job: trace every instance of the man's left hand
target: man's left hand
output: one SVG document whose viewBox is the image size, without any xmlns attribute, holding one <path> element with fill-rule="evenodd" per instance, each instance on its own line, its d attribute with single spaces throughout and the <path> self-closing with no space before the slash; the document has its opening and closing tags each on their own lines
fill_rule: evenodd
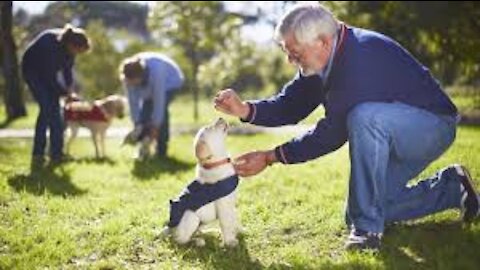
<svg viewBox="0 0 480 270">
<path fill-rule="evenodd" d="M 235 159 L 233 164 L 237 174 L 243 177 L 247 177 L 255 175 L 259 173 L 265 169 L 269 165 L 276 161 L 272 159 L 272 151 L 255 151 L 243 155 Z"/>
</svg>

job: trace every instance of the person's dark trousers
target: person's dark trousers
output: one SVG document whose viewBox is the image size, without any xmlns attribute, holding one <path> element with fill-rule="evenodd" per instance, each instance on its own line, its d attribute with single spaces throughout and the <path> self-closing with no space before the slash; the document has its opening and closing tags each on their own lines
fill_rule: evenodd
<svg viewBox="0 0 480 270">
<path fill-rule="evenodd" d="M 167 92 L 167 99 L 164 114 L 164 120 L 162 123 L 159 128 L 159 132 L 157 140 L 157 151 L 156 153 L 158 157 L 165 157 L 167 153 L 168 148 L 168 144 L 170 136 L 170 124 L 169 106 L 173 97 L 172 91 L 168 91 L 170 92 Z"/>
<path fill-rule="evenodd" d="M 174 91 L 168 91 L 167 96 L 166 105 L 164 109 L 164 120 L 161 124 L 159 128 L 159 133 L 157 139 L 157 144 L 156 155 L 159 157 L 165 157 L 167 153 L 168 144 L 170 131 L 169 118 L 170 118 L 169 113 L 169 105 L 173 97 L 172 92 Z M 141 109 L 140 116 L 140 123 L 147 124 L 151 123 L 153 108 L 153 100 L 149 99 L 144 101 Z"/>
<path fill-rule="evenodd" d="M 50 156 L 52 160 L 60 159 L 63 154 L 63 124 L 61 110 L 59 101 L 60 95 L 52 91 L 40 80 L 32 76 L 25 76 L 25 79 L 34 98 L 39 106 L 39 112 L 36 123 L 32 155 L 38 157 L 44 155 L 46 145 L 47 129 L 50 131 Z"/>
</svg>

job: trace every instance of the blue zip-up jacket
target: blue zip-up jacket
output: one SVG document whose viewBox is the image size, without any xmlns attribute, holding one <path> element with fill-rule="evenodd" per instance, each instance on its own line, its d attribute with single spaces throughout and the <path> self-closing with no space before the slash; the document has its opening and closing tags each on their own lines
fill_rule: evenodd
<svg viewBox="0 0 480 270">
<path fill-rule="evenodd" d="M 305 77 L 299 74 L 291 81 L 285 85 L 281 92 L 275 96 L 265 100 L 249 101 L 250 113 L 243 121 L 258 125 L 272 127 L 284 125 L 295 124 L 306 117 L 321 103 L 325 109 L 325 117 L 319 121 L 313 129 L 275 148 L 276 159 L 285 164 L 301 163 L 329 153 L 339 148 L 348 140 L 347 117 L 350 110 L 357 105 L 364 102 L 399 102 L 418 107 L 439 115 L 445 115 L 456 116 L 458 110 L 441 88 L 438 82 L 425 67 L 396 42 L 387 36 L 368 30 L 347 26 L 342 24 L 332 65 L 329 76 L 325 82 L 317 75 Z"/>
<path fill-rule="evenodd" d="M 29 44 L 22 58 L 22 70 L 25 77 L 34 78 L 34 80 L 43 84 L 48 89 L 59 95 L 63 95 L 67 93 L 67 89 L 65 87 L 71 86 L 73 81 L 72 70 L 74 63 L 74 56 L 67 52 L 67 49 L 60 42 L 58 38 L 62 30 L 63 29 L 50 29 L 42 32 L 31 42 Z M 60 70 L 63 74 L 66 86 L 62 86 L 59 82 L 57 77 Z"/>
<path fill-rule="evenodd" d="M 165 108 L 167 100 L 167 92 L 178 89 L 181 87 L 184 81 L 184 77 L 183 73 L 177 64 L 171 59 L 165 55 L 159 53 L 149 52 L 145 52 L 137 54 L 137 56 L 146 61 L 146 75 L 142 85 L 133 87 L 125 85 L 128 97 L 132 120 L 135 124 L 139 124 L 141 121 L 141 108 L 146 100 L 153 100 L 152 123 L 159 127 L 164 120 Z"/>
<path fill-rule="evenodd" d="M 170 201 L 170 216 L 168 224 L 168 227 L 172 228 L 178 226 L 185 211 L 190 210 L 195 211 L 205 205 L 228 195 L 234 191 L 238 185 L 239 179 L 237 175 L 232 175 L 213 184 L 202 184 L 197 180 L 192 181 L 181 194 L 178 198 Z"/>
</svg>

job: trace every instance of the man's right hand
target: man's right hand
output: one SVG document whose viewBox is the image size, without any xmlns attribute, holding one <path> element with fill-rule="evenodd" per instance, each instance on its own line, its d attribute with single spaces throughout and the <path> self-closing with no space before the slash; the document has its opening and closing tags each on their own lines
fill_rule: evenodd
<svg viewBox="0 0 480 270">
<path fill-rule="evenodd" d="M 242 101 L 233 89 L 226 89 L 218 92 L 214 99 L 214 107 L 215 109 L 224 113 L 230 115 L 242 118 L 242 119 L 246 119 L 250 111 L 250 107 L 247 103 Z"/>
</svg>

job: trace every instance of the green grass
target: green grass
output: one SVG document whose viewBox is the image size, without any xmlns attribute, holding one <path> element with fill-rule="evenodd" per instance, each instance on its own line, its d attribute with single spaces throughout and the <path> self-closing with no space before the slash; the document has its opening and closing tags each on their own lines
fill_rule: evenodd
<svg viewBox="0 0 480 270">
<path fill-rule="evenodd" d="M 134 151 L 131 147 L 119 148 L 120 140 L 109 139 L 107 148 L 111 158 L 101 162 L 92 159 L 93 147 L 89 140 L 78 140 L 73 146 L 77 160 L 56 168 L 31 170 L 29 162 L 31 140 L 5 139 L 0 140 L 0 254 L 0 269 L 278 269 L 479 269 L 480 223 L 465 228 L 458 220 L 459 212 L 451 210 L 410 223 L 389 228 L 386 234 L 382 251 L 378 254 L 346 253 L 343 248 L 346 232 L 343 222 L 343 208 L 349 169 L 347 145 L 336 152 L 308 163 L 289 166 L 275 165 L 257 176 L 241 180 L 238 192 L 238 208 L 241 220 L 246 230 L 239 247 L 231 250 L 220 247 L 219 232 L 211 232 L 206 236 L 207 244 L 203 249 L 189 245 L 182 247 L 157 237 L 168 216 L 167 205 L 169 199 L 176 196 L 194 176 L 194 160 L 191 147 L 192 134 L 172 137 L 169 152 L 171 159 L 135 162 L 130 158 Z M 426 177 L 450 163 L 460 162 L 468 166 L 475 177 L 480 175 L 480 161 L 479 128 L 461 127 L 456 142 L 444 156 L 429 167 L 421 176 Z M 265 149 L 289 139 L 287 135 L 276 136 L 263 134 L 251 136 L 229 136 L 227 141 L 232 157 L 253 149 Z"/>
</svg>

